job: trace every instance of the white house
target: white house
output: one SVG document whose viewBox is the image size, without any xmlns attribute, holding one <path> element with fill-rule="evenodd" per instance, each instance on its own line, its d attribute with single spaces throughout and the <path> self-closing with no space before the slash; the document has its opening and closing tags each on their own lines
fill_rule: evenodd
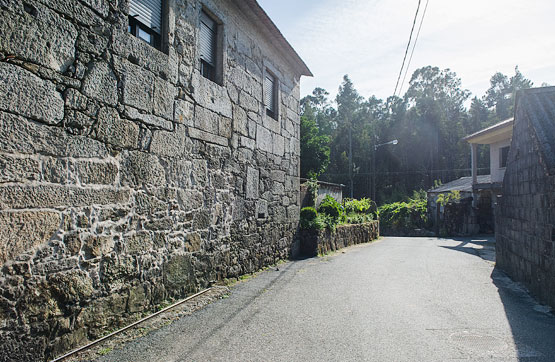
<svg viewBox="0 0 555 362">
<path fill-rule="evenodd" d="M 472 183 L 474 193 L 482 189 L 501 189 L 502 184 L 512 137 L 514 119 L 510 118 L 466 137 L 463 139 L 471 145 L 472 173 Z M 478 154 L 477 149 L 477 145 L 489 145 L 490 151 L 490 172 L 491 178 L 489 183 L 484 184 L 478 182 L 477 175 Z M 478 201 L 475 197 L 474 204 Z"/>
<path fill-rule="evenodd" d="M 438 213 L 436 200 L 439 194 L 455 191 L 459 191 L 463 202 L 459 202 L 461 210 L 457 213 L 461 218 L 461 224 L 457 233 L 466 234 L 472 234 L 480 232 L 492 232 L 495 224 L 494 217 L 494 211 L 498 198 L 502 193 L 502 187 L 513 131 L 513 117 L 463 138 L 471 147 L 472 176 L 461 178 L 435 188 L 428 191 L 428 198 L 429 212 L 433 220 L 437 222 Z M 490 175 L 478 175 L 478 145 L 489 145 L 490 161 Z M 442 219 L 443 208 L 439 213 Z"/>
</svg>

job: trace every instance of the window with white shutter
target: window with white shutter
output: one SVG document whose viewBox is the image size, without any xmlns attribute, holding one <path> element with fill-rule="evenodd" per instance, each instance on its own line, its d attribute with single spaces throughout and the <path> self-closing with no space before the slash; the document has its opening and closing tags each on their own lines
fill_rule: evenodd
<svg viewBox="0 0 555 362">
<path fill-rule="evenodd" d="M 161 48 L 162 16 L 162 0 L 129 0 L 129 32 L 139 38 L 159 49 Z"/>
<path fill-rule="evenodd" d="M 277 120 L 277 87 L 278 85 L 277 80 L 271 73 L 266 73 L 264 80 L 264 101 L 267 115 Z"/>
<path fill-rule="evenodd" d="M 200 48 L 199 48 L 201 67 L 201 74 L 205 77 L 213 81 L 217 80 L 216 79 L 217 51 L 217 45 L 218 25 L 214 19 L 208 15 L 205 11 L 201 11 L 200 18 L 199 43 Z"/>
</svg>

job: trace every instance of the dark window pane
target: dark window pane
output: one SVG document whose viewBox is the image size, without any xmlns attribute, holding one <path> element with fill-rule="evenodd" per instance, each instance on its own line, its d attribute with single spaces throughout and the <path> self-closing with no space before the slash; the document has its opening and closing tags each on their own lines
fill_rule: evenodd
<svg viewBox="0 0 555 362">
<path fill-rule="evenodd" d="M 215 81 L 215 67 L 207 63 L 206 61 L 202 60 L 201 61 L 201 74 L 205 77 L 213 81 Z"/>
<path fill-rule="evenodd" d="M 503 168 L 507 166 L 508 155 L 510 147 L 508 146 L 500 149 L 500 167 Z"/>
</svg>

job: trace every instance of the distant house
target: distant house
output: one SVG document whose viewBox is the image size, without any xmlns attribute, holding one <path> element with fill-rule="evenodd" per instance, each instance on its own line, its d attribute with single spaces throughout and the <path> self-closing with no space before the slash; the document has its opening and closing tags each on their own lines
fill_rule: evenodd
<svg viewBox="0 0 555 362">
<path fill-rule="evenodd" d="M 317 181 L 318 185 L 318 192 L 315 207 L 319 206 L 323 199 L 328 195 L 332 197 L 340 203 L 342 202 L 343 198 L 343 189 L 346 185 L 326 182 L 321 181 Z M 314 201 L 311 200 L 311 196 L 308 191 L 307 183 L 308 179 L 300 178 L 300 196 L 301 208 L 309 206 L 313 206 Z"/>
<path fill-rule="evenodd" d="M 472 209 L 473 191 L 472 177 L 462 177 L 458 179 L 431 189 L 427 191 L 428 207 L 428 213 L 436 226 L 438 222 L 438 217 L 443 220 L 445 216 L 445 209 L 437 203 L 439 195 L 456 191 L 460 192 L 460 197 L 459 208 L 461 216 L 456 232 L 459 234 L 473 235 L 489 228 L 492 222 L 489 218 L 478 218 L 476 214 Z M 491 183 L 491 175 L 481 175 L 476 177 L 479 184 L 484 184 Z M 481 221 L 484 225 L 480 228 Z"/>
<path fill-rule="evenodd" d="M 466 137 L 463 139 L 470 144 L 471 148 L 472 170 L 472 187 L 474 196 L 485 190 L 489 190 L 493 201 L 496 195 L 500 193 L 507 162 L 513 130 L 513 118 L 510 118 Z M 477 149 L 478 145 L 489 145 L 490 153 L 490 179 L 485 182 L 481 182 L 478 178 L 477 172 L 478 156 Z M 479 202 L 479 197 L 474 197 L 474 207 Z"/>
<path fill-rule="evenodd" d="M 498 198 L 502 193 L 502 184 L 507 164 L 513 129 L 513 117 L 467 136 L 463 139 L 471 145 L 472 176 L 464 177 L 432 189 L 428 191 L 428 198 L 429 212 L 435 223 L 438 216 L 443 217 L 443 209 L 438 213 L 436 199 L 440 194 L 455 191 L 460 191 L 462 203 L 460 213 L 461 223 L 457 233 L 464 234 L 475 234 L 481 232 L 492 232 L 494 228 L 494 211 Z M 478 175 L 478 145 L 489 145 L 490 157 L 490 175 Z"/>
<path fill-rule="evenodd" d="M 541 301 L 555 307 L 555 130 L 555 87 L 540 88 L 524 90 L 517 94 L 515 112 L 514 131 L 502 188 L 502 196 L 499 200 L 496 215 L 496 254 L 497 266 L 506 271 L 514 280 L 525 284 L 528 289 L 538 296 Z"/>
</svg>

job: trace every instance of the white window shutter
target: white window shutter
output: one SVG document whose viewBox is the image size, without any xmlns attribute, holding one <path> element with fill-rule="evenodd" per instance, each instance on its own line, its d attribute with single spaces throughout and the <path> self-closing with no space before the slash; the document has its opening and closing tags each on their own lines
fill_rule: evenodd
<svg viewBox="0 0 555 362">
<path fill-rule="evenodd" d="M 201 12 L 200 39 L 200 57 L 210 65 L 215 66 L 215 62 L 216 42 L 216 35 L 217 25 L 215 21 L 208 16 L 205 12 Z"/>
<path fill-rule="evenodd" d="M 265 77 L 264 84 L 264 88 L 265 92 L 264 97 L 264 102 L 266 106 L 266 108 L 272 112 L 275 112 L 275 98 L 276 100 L 275 91 L 275 78 L 271 75 L 267 74 Z"/>
<path fill-rule="evenodd" d="M 162 6 L 162 0 L 130 0 L 129 15 L 156 32 L 160 34 L 161 32 Z"/>
</svg>

